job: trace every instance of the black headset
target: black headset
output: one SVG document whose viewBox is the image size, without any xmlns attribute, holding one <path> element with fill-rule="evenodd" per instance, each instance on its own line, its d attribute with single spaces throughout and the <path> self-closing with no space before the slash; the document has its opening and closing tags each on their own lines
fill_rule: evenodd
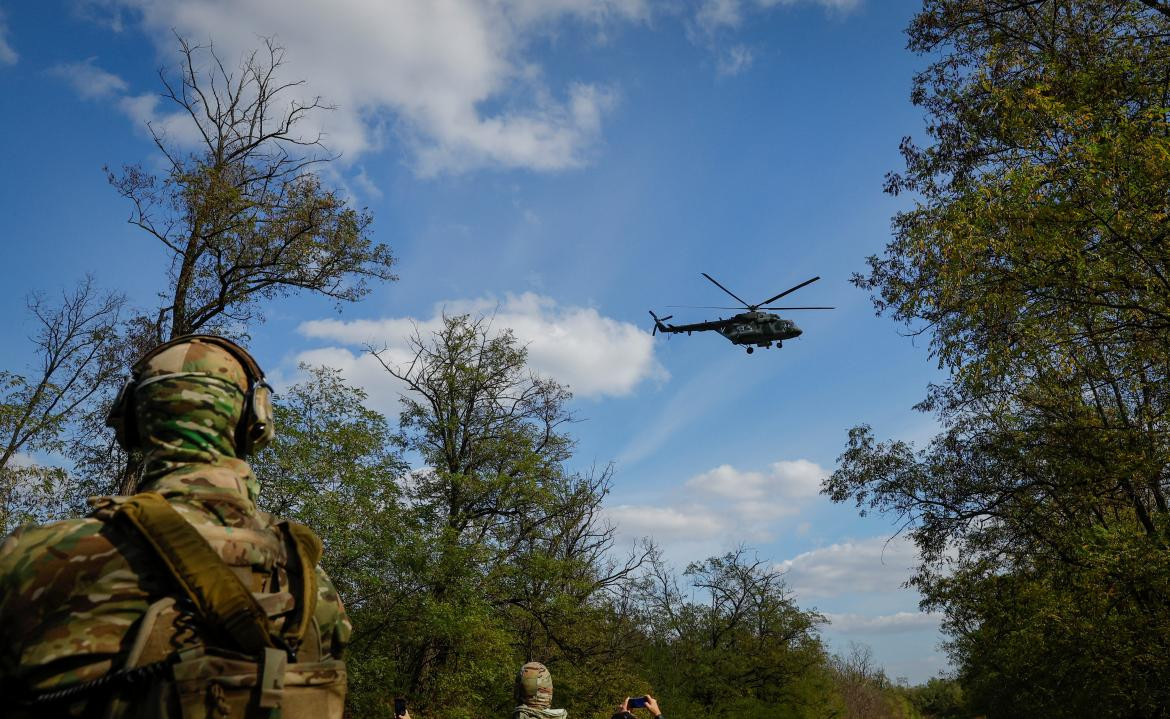
<svg viewBox="0 0 1170 719">
<path fill-rule="evenodd" d="M 138 449 L 141 441 L 134 409 L 135 394 L 142 385 L 151 381 L 165 379 L 175 375 L 163 375 L 142 380 L 139 374 L 148 361 L 173 346 L 200 342 L 216 346 L 226 351 L 242 365 L 248 378 L 248 388 L 245 394 L 244 410 L 235 431 L 235 442 L 238 455 L 243 457 L 262 449 L 273 437 L 275 432 L 271 399 L 272 391 L 257 363 L 248 352 L 234 342 L 218 336 L 194 334 L 179 337 L 155 347 L 134 364 L 129 381 L 122 387 L 107 416 L 106 425 L 114 428 L 117 441 L 126 450 Z"/>
</svg>

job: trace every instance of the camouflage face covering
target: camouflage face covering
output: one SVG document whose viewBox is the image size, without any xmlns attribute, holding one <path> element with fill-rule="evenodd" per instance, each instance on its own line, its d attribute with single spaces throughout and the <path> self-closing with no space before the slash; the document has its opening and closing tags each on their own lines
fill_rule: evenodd
<svg viewBox="0 0 1170 719">
<path fill-rule="evenodd" d="M 239 391 L 215 378 L 192 375 L 183 377 L 166 377 L 140 387 L 136 395 L 136 415 L 143 448 L 152 472 L 156 463 L 214 463 L 224 458 L 235 458 L 235 432 L 243 407 L 244 397 Z"/>
<path fill-rule="evenodd" d="M 190 465 L 208 465 L 236 459 L 236 429 L 243 412 L 248 379 L 243 369 L 231 355 L 219 347 L 203 343 L 191 343 L 172 347 L 150 358 L 134 369 L 139 382 L 134 397 L 135 414 L 141 446 L 146 455 L 143 488 L 158 478 Z M 258 487 L 249 486 L 249 494 L 255 497 Z"/>
</svg>

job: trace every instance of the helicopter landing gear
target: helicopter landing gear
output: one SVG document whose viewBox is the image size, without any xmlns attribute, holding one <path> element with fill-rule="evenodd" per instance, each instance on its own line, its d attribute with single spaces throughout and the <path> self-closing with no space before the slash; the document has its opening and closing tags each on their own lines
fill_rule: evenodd
<svg viewBox="0 0 1170 719">
<path fill-rule="evenodd" d="M 747 347 L 746 350 L 747 354 L 751 355 L 754 351 L 754 348 L 752 347 Z"/>
</svg>

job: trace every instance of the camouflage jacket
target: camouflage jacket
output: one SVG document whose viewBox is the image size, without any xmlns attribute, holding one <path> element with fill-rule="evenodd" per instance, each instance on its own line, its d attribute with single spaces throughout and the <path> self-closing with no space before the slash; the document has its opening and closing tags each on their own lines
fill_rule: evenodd
<svg viewBox="0 0 1170 719">
<path fill-rule="evenodd" d="M 172 578 L 159 567 L 157 557 L 119 525 L 105 521 L 119 498 L 91 498 L 95 511 L 90 517 L 18 529 L 0 547 L 0 685 L 15 692 L 55 689 L 94 679 L 120 668 L 140 619 L 155 600 L 178 594 Z M 255 480 L 246 462 L 222 457 L 211 463 L 188 463 L 168 466 L 168 471 L 142 488 L 162 494 L 180 514 L 195 527 L 236 573 L 251 578 L 253 592 L 274 592 L 287 587 L 285 546 L 271 516 L 257 510 L 254 502 Z M 322 657 L 340 657 L 352 628 L 333 585 L 318 567 L 318 601 L 314 618 L 320 630 Z"/>
<path fill-rule="evenodd" d="M 567 710 L 563 709 L 548 709 L 533 707 L 522 704 L 516 707 L 513 712 L 513 719 L 567 719 Z"/>
</svg>

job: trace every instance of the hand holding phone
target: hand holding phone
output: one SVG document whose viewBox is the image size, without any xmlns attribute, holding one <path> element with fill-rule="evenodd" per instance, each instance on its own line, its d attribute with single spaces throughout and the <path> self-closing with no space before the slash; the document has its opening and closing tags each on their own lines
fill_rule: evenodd
<svg viewBox="0 0 1170 719">
<path fill-rule="evenodd" d="M 402 717 L 406 715 L 407 711 L 407 705 L 404 697 L 396 697 L 394 700 L 394 711 L 395 717 Z"/>
<path fill-rule="evenodd" d="M 647 706 L 648 701 L 646 696 L 639 697 L 635 697 L 628 700 L 628 709 L 643 708 Z"/>
</svg>

